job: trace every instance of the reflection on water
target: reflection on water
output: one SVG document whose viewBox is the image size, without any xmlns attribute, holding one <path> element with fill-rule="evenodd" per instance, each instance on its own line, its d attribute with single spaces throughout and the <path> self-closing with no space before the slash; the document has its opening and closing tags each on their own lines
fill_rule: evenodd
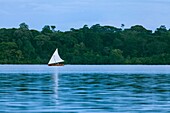
<svg viewBox="0 0 170 113">
<path fill-rule="evenodd" d="M 99 112 L 103 113 L 112 112 L 163 112 L 170 112 L 170 74 L 93 74 L 95 73 L 87 74 L 80 74 L 76 73 L 66 74 L 55 74 L 0 74 L 0 112 L 15 112 L 19 113 L 26 112 L 79 112 L 83 113 L 88 112 Z"/>
<path fill-rule="evenodd" d="M 32 109 L 38 110 L 42 107 L 45 109 L 51 106 L 51 107 L 55 105 L 53 104 L 56 104 L 57 91 L 56 93 L 57 85 L 55 79 L 51 78 L 54 76 L 48 75 L 28 74 L 1 74 L 0 77 L 0 89 L 0 104 L 1 108 L 0 110 L 9 112 L 15 111 L 20 112 L 20 110 L 34 110 Z"/>
</svg>

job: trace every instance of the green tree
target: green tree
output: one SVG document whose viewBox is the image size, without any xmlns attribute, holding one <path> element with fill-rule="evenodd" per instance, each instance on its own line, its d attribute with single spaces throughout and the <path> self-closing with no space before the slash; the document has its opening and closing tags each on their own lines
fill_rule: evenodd
<svg viewBox="0 0 170 113">
<path fill-rule="evenodd" d="M 22 23 L 18 26 L 20 26 L 20 29 L 25 30 L 29 30 L 29 26 L 25 23 Z"/>
<path fill-rule="evenodd" d="M 44 34 L 48 34 L 52 33 L 52 30 L 51 30 L 49 25 L 45 25 L 42 29 L 41 33 Z"/>
</svg>

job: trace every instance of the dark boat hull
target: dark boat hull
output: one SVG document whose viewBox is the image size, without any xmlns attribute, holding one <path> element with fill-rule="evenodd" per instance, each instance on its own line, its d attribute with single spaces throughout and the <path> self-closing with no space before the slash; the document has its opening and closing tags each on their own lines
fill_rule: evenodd
<svg viewBox="0 0 170 113">
<path fill-rule="evenodd" d="M 48 66 L 64 66 L 64 64 L 60 63 L 56 63 L 58 64 L 48 64 Z"/>
</svg>

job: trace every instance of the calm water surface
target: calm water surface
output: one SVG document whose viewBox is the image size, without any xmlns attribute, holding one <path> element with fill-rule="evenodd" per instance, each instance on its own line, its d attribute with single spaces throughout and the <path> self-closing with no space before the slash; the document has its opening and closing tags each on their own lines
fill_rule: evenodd
<svg viewBox="0 0 170 113">
<path fill-rule="evenodd" d="M 50 67 L 43 65 L 0 65 L 0 113 L 45 113 L 43 112 L 50 113 L 66 113 L 70 112 L 77 113 L 107 113 L 112 112 L 143 113 L 147 112 L 156 113 L 154 112 L 169 113 L 170 111 L 170 66 L 127 66 L 120 65 L 114 66 L 88 66 L 90 65 L 82 66 L 72 66 L 70 65 L 62 67 Z"/>
</svg>

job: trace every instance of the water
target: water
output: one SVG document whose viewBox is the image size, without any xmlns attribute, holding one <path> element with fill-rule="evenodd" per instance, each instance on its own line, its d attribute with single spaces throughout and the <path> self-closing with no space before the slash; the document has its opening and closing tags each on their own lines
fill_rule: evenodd
<svg viewBox="0 0 170 113">
<path fill-rule="evenodd" d="M 141 113 L 149 112 L 153 113 L 157 112 L 166 113 L 170 112 L 170 66 L 167 65 L 163 66 L 157 66 L 137 65 L 139 66 L 121 65 L 94 66 L 86 65 L 67 65 L 63 67 L 49 67 L 45 65 L 0 65 L 0 113 L 50 113 L 71 113 L 110 113 L 114 112 Z"/>
</svg>

